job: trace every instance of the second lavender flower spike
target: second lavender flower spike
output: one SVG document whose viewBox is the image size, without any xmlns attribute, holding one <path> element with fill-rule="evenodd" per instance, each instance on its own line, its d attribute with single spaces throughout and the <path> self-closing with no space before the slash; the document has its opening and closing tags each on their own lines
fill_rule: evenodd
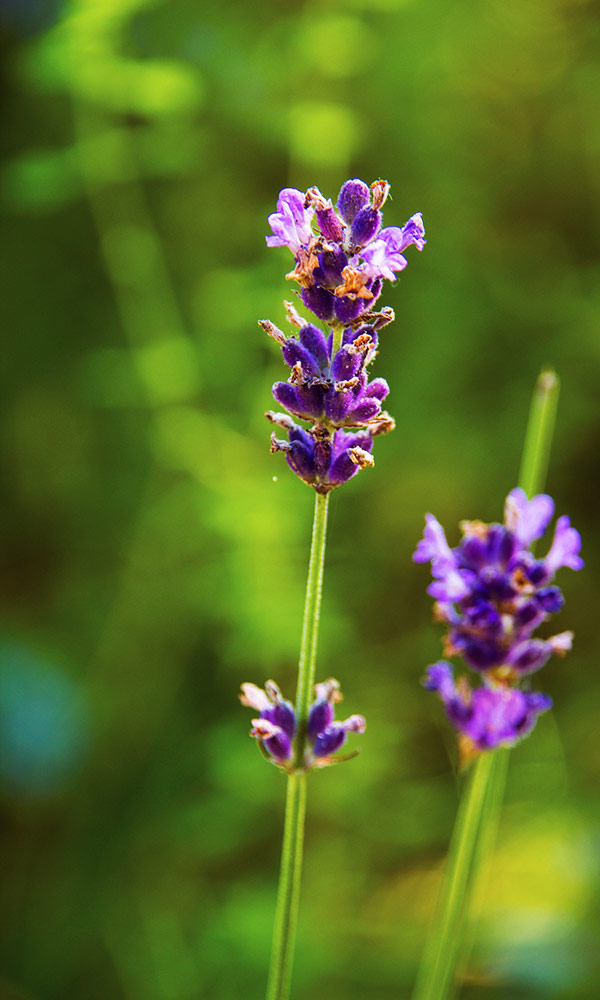
<svg viewBox="0 0 600 1000">
<path fill-rule="evenodd" d="M 443 648 L 447 656 L 460 656 L 482 679 L 482 686 L 472 690 L 465 677 L 455 684 L 450 664 L 442 661 L 428 669 L 424 686 L 437 692 L 444 704 L 448 718 L 461 735 L 462 754 L 512 745 L 533 729 L 538 715 L 552 706 L 548 696 L 518 689 L 519 680 L 543 667 L 552 655 L 562 656 L 571 648 L 573 635 L 569 630 L 544 638 L 534 637 L 534 631 L 564 604 L 562 592 L 553 582 L 556 571 L 564 566 L 578 571 L 584 564 L 580 556 L 581 538 L 566 516 L 558 517 L 551 546 L 545 557 L 536 559 L 530 548 L 543 535 L 554 513 L 554 501 L 543 493 L 529 500 L 522 489 L 513 489 L 506 499 L 504 524 L 485 524 L 479 521 L 462 521 L 462 542 L 451 550 L 442 527 L 433 515 L 427 514 L 425 531 L 413 557 L 416 562 L 430 562 L 434 579 L 427 591 L 436 599 L 434 617 L 448 626 Z"/>
</svg>

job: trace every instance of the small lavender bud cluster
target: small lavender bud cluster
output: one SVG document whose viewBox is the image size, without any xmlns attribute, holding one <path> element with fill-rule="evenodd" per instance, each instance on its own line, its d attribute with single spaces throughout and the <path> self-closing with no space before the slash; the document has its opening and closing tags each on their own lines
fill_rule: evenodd
<svg viewBox="0 0 600 1000">
<path fill-rule="evenodd" d="M 296 735 L 297 725 L 295 710 L 291 702 L 284 699 L 276 683 L 269 679 L 262 690 L 252 683 L 243 683 L 240 698 L 242 704 L 253 708 L 260 713 L 258 718 L 252 720 L 251 736 L 257 739 L 260 747 L 267 759 L 289 773 L 294 770 L 293 755 L 293 742 Z M 307 744 L 302 769 L 307 770 L 316 767 L 325 767 L 353 757 L 358 751 L 337 758 L 332 756 L 344 745 L 349 732 L 364 733 L 366 726 L 365 719 L 359 715 L 353 715 L 343 721 L 334 721 L 334 705 L 342 699 L 339 682 L 331 678 L 326 681 L 315 685 L 315 699 L 309 709 L 306 737 Z"/>
<path fill-rule="evenodd" d="M 545 639 L 533 638 L 534 631 L 564 604 L 562 592 L 552 582 L 557 569 L 565 566 L 578 571 L 584 564 L 579 555 L 582 540 L 566 515 L 558 518 L 551 547 L 544 559 L 536 559 L 531 551 L 532 543 L 543 535 L 554 513 L 554 501 L 542 493 L 529 500 L 522 489 L 513 489 L 506 499 L 504 525 L 462 521 L 463 540 L 454 550 L 449 547 L 442 527 L 432 514 L 426 515 L 426 528 L 412 559 L 417 562 L 430 562 L 434 579 L 427 591 L 436 601 L 433 617 L 449 626 L 444 642 L 446 656 L 461 656 L 469 667 L 480 675 L 483 684 L 473 690 L 464 676 L 455 683 L 451 664 L 443 660 L 428 668 L 424 685 L 439 694 L 449 719 L 459 734 L 463 758 L 499 746 L 511 746 L 533 729 L 539 714 L 552 706 L 549 696 L 519 689 L 519 680 L 540 669 L 552 655 L 562 656 L 571 648 L 573 635 L 569 630 Z"/>
<path fill-rule="evenodd" d="M 274 235 L 266 236 L 267 246 L 286 246 L 294 253 L 295 267 L 286 277 L 299 283 L 302 303 L 319 319 L 328 324 L 327 333 L 301 318 L 294 306 L 286 301 L 287 318 L 299 331 L 289 338 L 268 319 L 259 324 L 279 344 L 290 373 L 288 380 L 273 385 L 274 399 L 295 418 L 312 422 L 307 430 L 282 413 L 269 411 L 265 416 L 288 433 L 287 441 L 272 435 L 272 452 L 282 451 L 294 473 L 320 493 L 327 493 L 355 475 L 360 468 L 373 465 L 371 453 L 373 438 L 394 428 L 393 419 L 381 408 L 390 388 L 382 377 L 369 381 L 367 369 L 377 352 L 379 330 L 395 318 L 389 307 L 375 313 L 373 308 L 382 291 L 383 279 L 393 280 L 408 263 L 402 252 L 413 243 L 421 251 L 426 243 L 421 215 L 416 213 L 403 227 L 382 228 L 381 210 L 390 189 L 386 181 L 375 181 L 370 188 L 361 180 L 348 180 L 341 188 L 336 209 L 314 186 L 305 193 L 290 188 L 280 191 L 276 212 L 268 220 Z M 342 428 L 359 428 L 354 434 Z"/>
</svg>

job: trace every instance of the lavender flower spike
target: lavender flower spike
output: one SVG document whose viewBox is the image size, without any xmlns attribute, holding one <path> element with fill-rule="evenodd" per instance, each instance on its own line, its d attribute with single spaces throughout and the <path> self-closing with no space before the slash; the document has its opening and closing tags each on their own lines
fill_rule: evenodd
<svg viewBox="0 0 600 1000">
<path fill-rule="evenodd" d="M 414 214 L 403 227 L 382 228 L 382 208 L 389 192 L 389 183 L 379 179 L 369 186 L 357 178 L 342 184 L 336 207 L 314 186 L 303 192 L 289 187 L 280 192 L 276 212 L 268 217 L 272 233 L 265 238 L 269 247 L 286 246 L 294 255 L 294 268 L 285 277 L 298 283 L 300 300 L 317 318 L 327 324 L 326 331 L 304 320 L 293 305 L 286 301 L 287 318 L 296 329 L 290 337 L 269 320 L 260 320 L 261 328 L 279 344 L 290 377 L 273 385 L 274 399 L 294 418 L 311 423 L 310 428 L 299 425 L 282 413 L 267 412 L 266 417 L 289 432 L 286 440 L 272 436 L 271 450 L 284 452 L 290 469 L 322 495 L 352 479 L 360 469 L 373 465 L 371 454 L 373 438 L 394 429 L 394 421 L 381 407 L 389 392 L 388 382 L 382 377 L 371 378 L 368 368 L 377 355 L 379 331 L 395 318 L 392 309 L 374 310 L 386 279 L 391 280 L 408 265 L 404 252 L 411 244 L 422 250 L 426 242 L 421 213 Z M 446 592 L 456 597 L 462 584 L 456 575 L 453 588 L 445 576 Z M 342 433 L 343 428 L 357 428 L 357 434 Z"/>
<path fill-rule="evenodd" d="M 584 565 L 579 555 L 582 540 L 565 515 L 558 519 L 552 545 L 545 559 L 536 559 L 529 548 L 543 534 L 553 514 L 555 502 L 543 493 L 529 500 L 522 489 L 514 489 L 505 500 L 505 524 L 488 524 L 478 521 L 462 521 L 463 538 L 459 545 L 450 549 L 440 523 L 428 513 L 424 534 L 412 558 L 417 562 L 431 562 L 434 581 L 427 590 L 436 599 L 435 616 L 449 626 L 444 641 L 445 656 L 461 656 L 469 668 L 479 673 L 483 684 L 472 690 L 464 677 L 455 685 L 450 664 L 443 660 L 428 669 L 425 687 L 438 692 L 450 721 L 459 734 L 462 757 L 498 746 L 510 746 L 531 731 L 540 713 L 552 706 L 548 696 L 519 690 L 520 679 L 542 668 L 552 655 L 563 656 L 571 648 L 573 635 L 568 631 L 543 639 L 534 637 L 534 631 L 564 604 L 561 590 L 552 583 L 555 571 L 564 565 L 576 570 Z"/>
<path fill-rule="evenodd" d="M 296 730 L 296 719 L 294 707 L 290 702 L 284 700 L 278 687 L 273 681 L 267 681 L 264 690 L 251 683 L 242 684 L 241 703 L 260 712 L 259 718 L 252 720 L 251 736 L 257 739 L 266 758 L 284 770 L 291 772 L 293 768 L 293 754 L 292 745 Z M 349 732 L 364 733 L 367 724 L 361 715 L 353 715 L 341 723 L 334 720 L 334 705 L 341 700 L 340 684 L 333 678 L 315 686 L 315 701 L 310 705 L 307 729 L 307 745 L 303 771 L 315 767 L 323 767 L 340 762 L 356 755 L 357 751 L 345 756 L 336 758 L 332 755 L 343 746 Z"/>
</svg>

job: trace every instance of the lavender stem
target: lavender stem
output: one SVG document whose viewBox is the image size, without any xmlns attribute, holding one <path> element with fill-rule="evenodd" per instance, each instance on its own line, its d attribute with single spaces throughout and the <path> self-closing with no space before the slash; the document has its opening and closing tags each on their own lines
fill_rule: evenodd
<svg viewBox="0 0 600 1000">
<path fill-rule="evenodd" d="M 297 729 L 294 750 L 295 771 L 288 775 L 288 782 L 280 873 L 267 994 L 267 1000 L 285 1000 L 289 997 L 300 889 L 306 804 L 306 775 L 303 771 L 308 711 L 315 682 L 316 658 L 319 620 L 322 592 L 329 494 L 316 493 L 312 538 L 305 601 L 298 672 L 296 703 Z"/>
</svg>

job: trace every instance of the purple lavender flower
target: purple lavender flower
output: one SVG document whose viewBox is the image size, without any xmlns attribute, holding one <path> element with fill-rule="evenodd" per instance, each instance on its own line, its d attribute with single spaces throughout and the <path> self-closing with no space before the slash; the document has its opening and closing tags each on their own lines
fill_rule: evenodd
<svg viewBox="0 0 600 1000">
<path fill-rule="evenodd" d="M 269 411 L 265 414 L 271 422 L 288 431 L 288 441 L 279 439 L 272 433 L 271 452 L 283 451 L 290 468 L 306 483 L 311 486 L 319 493 L 325 494 L 340 486 L 358 473 L 361 468 L 371 467 L 375 464 L 371 454 L 373 436 L 389 431 L 394 424 L 386 413 L 377 420 L 373 419 L 361 432 L 351 433 L 337 429 L 332 435 L 318 423 L 308 431 L 296 424 L 286 414 Z"/>
<path fill-rule="evenodd" d="M 377 353 L 378 331 L 395 318 L 392 309 L 373 310 L 385 279 L 392 280 L 407 264 L 404 252 L 411 244 L 422 250 L 426 242 L 420 212 L 410 218 L 403 228 L 383 228 L 381 211 L 390 189 L 386 181 L 375 181 L 370 187 L 356 178 L 343 184 L 336 207 L 314 186 L 305 193 L 288 187 L 280 192 L 276 212 L 268 217 L 273 235 L 266 236 L 268 246 L 286 246 L 293 252 L 295 267 L 286 277 L 299 282 L 302 303 L 329 326 L 326 332 L 301 318 L 292 303 L 285 303 L 289 320 L 297 329 L 295 336 L 287 336 L 268 320 L 259 321 L 264 330 L 277 341 L 290 371 L 289 379 L 273 384 L 274 399 L 295 418 L 313 424 L 306 429 L 281 413 L 267 412 L 266 417 L 289 432 L 287 441 L 272 436 L 272 451 L 284 451 L 289 466 L 305 483 L 324 494 L 350 480 L 360 469 L 372 464 L 372 438 L 393 429 L 394 421 L 381 407 L 390 390 L 384 378 L 369 379 L 367 368 Z M 359 433 L 345 434 L 342 428 L 357 428 Z"/>
<path fill-rule="evenodd" d="M 320 320 L 348 325 L 374 306 L 382 290 L 382 279 L 395 280 L 396 274 L 407 266 L 403 253 L 411 244 L 422 250 L 426 242 L 421 213 L 414 214 L 404 226 L 381 229 L 381 210 L 390 188 L 386 181 L 376 181 L 369 187 L 356 178 L 345 183 L 340 191 L 336 213 L 330 200 L 326 199 L 316 187 L 310 188 L 305 194 L 295 189 L 282 189 L 277 204 L 277 212 L 268 217 L 273 234 L 266 237 L 267 246 L 286 246 L 294 253 L 295 267 L 286 277 L 299 283 L 303 302 Z M 315 215 L 318 229 L 312 229 Z"/>
<path fill-rule="evenodd" d="M 535 726 L 538 715 L 552 707 L 552 700 L 546 695 L 512 688 L 502 684 L 485 685 L 472 690 L 464 676 L 455 684 L 451 665 L 443 660 L 428 668 L 423 685 L 429 690 L 436 691 L 443 702 L 448 719 L 463 737 L 461 749 L 463 760 L 471 756 L 473 751 L 485 751 L 501 746 L 510 747 L 527 735 Z"/>
<path fill-rule="evenodd" d="M 348 327 L 344 332 L 341 347 L 331 359 L 333 334 L 327 338 L 316 326 L 308 324 L 301 327 L 297 339 L 293 337 L 284 340 L 281 347 L 284 359 L 291 369 L 290 381 L 274 383 L 273 392 L 275 399 L 293 415 L 302 419 L 328 423 L 333 427 L 348 426 L 362 426 L 381 414 L 381 403 L 390 391 L 387 382 L 380 377 L 370 382 L 365 369 L 376 353 L 377 333 L 373 326 L 363 325 L 354 330 Z"/>
<path fill-rule="evenodd" d="M 446 641 L 446 655 L 462 655 L 470 668 L 504 678 L 516 678 L 540 669 L 552 654 L 563 654 L 570 646 L 571 632 L 543 640 L 532 638 L 534 630 L 562 607 L 563 597 L 560 589 L 552 584 L 556 570 L 564 565 L 577 570 L 584 565 L 578 554 L 582 543 L 579 534 L 565 517 L 559 518 L 551 548 L 545 558 L 536 559 L 530 551 L 531 544 L 543 534 L 554 511 L 553 500 L 541 494 L 529 501 L 522 490 L 516 488 L 508 496 L 505 507 L 505 524 L 486 525 L 478 521 L 462 521 L 463 538 L 459 546 L 450 550 L 442 527 L 431 514 L 427 515 L 425 532 L 413 557 L 416 562 L 431 562 L 434 581 L 427 590 L 436 600 L 436 616 L 450 625 Z"/>
<path fill-rule="evenodd" d="M 259 718 L 252 720 L 251 736 L 256 738 L 268 759 L 288 771 L 292 769 L 293 751 L 293 741 L 296 730 L 295 707 L 288 701 L 284 700 L 278 687 L 273 681 L 267 681 L 264 690 L 251 683 L 242 684 L 241 703 L 260 712 Z M 334 719 L 334 705 L 341 700 L 340 684 L 332 678 L 315 686 L 315 700 L 310 707 L 307 728 L 307 748 L 303 768 L 322 767 L 344 760 L 349 757 L 335 758 L 331 756 L 343 746 L 349 732 L 364 733 L 367 724 L 361 715 L 353 715 L 341 722 Z M 348 756 L 355 756 L 356 751 Z"/>
<path fill-rule="evenodd" d="M 251 735 L 259 739 L 267 752 L 275 761 L 284 762 L 291 758 L 293 740 L 296 728 L 295 712 L 292 704 L 288 701 L 284 700 L 278 687 L 273 681 L 267 681 L 264 690 L 251 683 L 243 683 L 240 699 L 243 704 L 260 712 L 259 718 L 252 721 Z"/>
<path fill-rule="evenodd" d="M 563 594 L 552 582 L 556 570 L 564 565 L 576 570 L 584 566 L 579 554 L 582 540 L 566 516 L 558 519 L 551 548 L 545 558 L 536 559 L 530 550 L 533 543 L 543 535 L 554 513 L 554 501 L 543 493 L 529 500 L 522 489 L 513 489 L 505 501 L 505 523 L 488 525 L 478 521 L 462 521 L 463 540 L 451 550 L 442 527 L 432 514 L 426 515 L 425 532 L 412 558 L 417 562 L 430 562 L 434 581 L 427 590 L 436 599 L 435 617 L 450 626 L 444 641 L 446 656 L 461 655 L 469 667 L 482 675 L 482 685 L 472 690 L 464 677 L 455 684 L 451 665 L 443 660 L 428 668 L 424 686 L 439 693 L 450 721 L 458 733 L 463 762 L 475 753 L 499 746 L 511 746 L 530 732 L 538 715 L 552 706 L 547 695 L 520 690 L 516 685 L 522 677 L 540 669 L 552 655 L 563 655 L 571 648 L 573 635 L 568 630 L 543 640 L 532 636 L 536 628 L 563 606 Z"/>
<path fill-rule="evenodd" d="M 267 246 L 288 246 L 294 254 L 310 242 L 313 234 L 311 223 L 315 210 L 309 206 L 305 206 L 305 197 L 304 193 L 292 188 L 286 188 L 281 191 L 277 203 L 277 212 L 269 216 L 268 221 L 275 235 L 266 237 Z"/>
</svg>

